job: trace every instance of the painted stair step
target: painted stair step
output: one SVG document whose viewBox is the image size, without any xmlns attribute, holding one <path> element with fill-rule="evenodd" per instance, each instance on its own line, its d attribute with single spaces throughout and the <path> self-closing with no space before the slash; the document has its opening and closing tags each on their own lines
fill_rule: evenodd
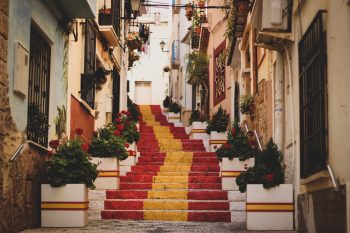
<svg viewBox="0 0 350 233">
<path fill-rule="evenodd" d="M 185 201 L 163 200 L 106 200 L 104 203 L 104 209 L 107 210 L 226 210 L 230 210 L 230 205 L 228 201 Z"/>
<path fill-rule="evenodd" d="M 128 211 L 122 210 L 124 211 L 110 210 L 105 210 L 101 212 L 102 219 L 111 219 L 134 220 L 145 220 L 168 221 L 188 221 L 211 222 L 231 222 L 231 213 L 227 211 L 222 211 L 220 212 L 216 211 L 211 212 L 207 211 L 206 212 L 184 211 L 149 211 L 151 210 L 143 211 Z"/>
<path fill-rule="evenodd" d="M 213 157 L 217 158 L 217 156 L 215 152 L 194 152 L 193 155 L 193 157 Z M 155 153 L 147 152 L 141 152 L 140 155 L 145 157 L 153 157 L 157 156 L 164 157 L 166 156 L 166 153 L 162 152 Z"/>
<path fill-rule="evenodd" d="M 141 189 L 154 189 L 158 188 L 152 183 L 135 183 L 121 182 L 120 185 L 120 189 L 122 190 Z M 205 189 L 220 190 L 222 185 L 220 184 L 222 183 L 194 183 L 190 184 L 186 184 L 187 189 Z M 173 189 L 174 189 L 174 187 L 170 187 Z"/>
<path fill-rule="evenodd" d="M 121 176 L 120 179 L 121 182 L 147 182 L 166 183 L 221 183 L 221 177 L 209 176 L 155 176 L 144 174 L 142 175 L 135 175 Z"/>
<path fill-rule="evenodd" d="M 192 165 L 190 171 L 195 172 L 219 172 L 220 170 L 219 166 L 217 164 L 214 164 L 210 165 Z M 140 172 L 145 171 L 156 172 L 160 171 L 160 166 L 162 165 L 145 165 L 137 164 L 137 165 L 132 167 L 131 170 L 133 172 Z"/>
<path fill-rule="evenodd" d="M 138 161 L 141 162 L 160 162 L 169 161 L 170 159 L 174 159 L 173 161 L 179 162 L 182 161 L 186 161 L 184 162 L 191 161 L 192 159 L 192 163 L 211 163 L 218 162 L 218 159 L 214 157 L 196 157 L 188 156 L 184 156 L 182 157 L 173 157 L 175 158 L 168 157 L 164 158 L 166 157 L 160 158 L 162 157 L 140 157 Z"/>
<path fill-rule="evenodd" d="M 209 172 L 205 171 L 199 172 L 188 171 L 190 172 L 182 171 L 152 171 L 144 170 L 136 171 L 134 170 L 130 172 L 127 172 L 125 176 L 136 175 L 142 175 L 157 176 L 155 175 L 162 176 L 215 176 L 219 177 L 221 173 L 217 172 Z"/>
<path fill-rule="evenodd" d="M 227 200 L 228 196 L 226 191 L 212 190 L 207 190 L 203 191 L 201 190 L 197 191 L 188 190 L 190 191 L 178 190 L 153 190 L 149 191 L 139 190 L 107 190 L 107 199 L 147 199 L 145 198 L 152 199 L 175 199 L 188 200 L 186 199 L 193 200 Z"/>
</svg>

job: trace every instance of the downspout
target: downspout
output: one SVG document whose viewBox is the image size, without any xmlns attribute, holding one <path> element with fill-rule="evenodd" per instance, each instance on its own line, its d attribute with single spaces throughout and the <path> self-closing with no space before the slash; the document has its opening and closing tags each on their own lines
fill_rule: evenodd
<svg viewBox="0 0 350 233">
<path fill-rule="evenodd" d="M 275 71 L 274 84 L 274 140 L 280 150 L 282 150 L 283 146 L 283 118 L 284 104 L 283 106 L 284 101 L 283 96 L 284 98 L 284 86 L 283 81 L 284 75 L 284 71 L 283 66 L 284 68 L 283 59 L 283 55 L 281 52 L 277 52 L 276 63 Z"/>
</svg>

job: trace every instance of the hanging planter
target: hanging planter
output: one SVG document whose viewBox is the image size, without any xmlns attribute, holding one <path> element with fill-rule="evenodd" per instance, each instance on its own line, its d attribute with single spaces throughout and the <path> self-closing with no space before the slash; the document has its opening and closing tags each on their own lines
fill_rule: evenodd
<svg viewBox="0 0 350 233">
<path fill-rule="evenodd" d="M 195 25 L 194 30 L 196 34 L 200 34 L 201 30 L 201 27 L 200 26 L 196 26 Z"/>
<path fill-rule="evenodd" d="M 203 1 L 199 1 L 198 3 L 198 7 L 202 9 L 205 7 L 205 2 Z"/>
<path fill-rule="evenodd" d="M 192 18 L 193 14 L 193 8 L 191 4 L 186 4 L 186 9 L 185 7 L 186 13 L 186 15 L 185 13 L 187 19 L 188 19 L 189 22 Z"/>
</svg>

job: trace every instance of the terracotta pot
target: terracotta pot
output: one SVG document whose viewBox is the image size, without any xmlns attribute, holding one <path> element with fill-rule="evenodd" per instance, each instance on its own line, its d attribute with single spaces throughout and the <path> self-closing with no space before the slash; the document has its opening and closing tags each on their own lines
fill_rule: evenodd
<svg viewBox="0 0 350 233">
<path fill-rule="evenodd" d="M 238 13 L 245 14 L 247 14 L 249 10 L 249 2 L 239 2 L 237 5 L 237 9 Z"/>
<path fill-rule="evenodd" d="M 201 27 L 200 26 L 196 26 L 194 29 L 194 30 L 196 34 L 200 34 L 201 30 Z"/>
<path fill-rule="evenodd" d="M 205 6 L 205 2 L 203 1 L 199 1 L 198 4 L 199 9 L 200 8 L 204 8 Z"/>
</svg>

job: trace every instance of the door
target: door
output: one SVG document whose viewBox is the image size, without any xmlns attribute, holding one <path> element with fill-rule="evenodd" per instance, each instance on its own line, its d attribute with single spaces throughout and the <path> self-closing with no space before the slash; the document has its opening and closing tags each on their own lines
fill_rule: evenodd
<svg viewBox="0 0 350 233">
<path fill-rule="evenodd" d="M 145 81 L 136 81 L 135 84 L 135 103 L 139 105 L 148 105 L 152 104 L 152 93 L 151 82 Z"/>
</svg>

